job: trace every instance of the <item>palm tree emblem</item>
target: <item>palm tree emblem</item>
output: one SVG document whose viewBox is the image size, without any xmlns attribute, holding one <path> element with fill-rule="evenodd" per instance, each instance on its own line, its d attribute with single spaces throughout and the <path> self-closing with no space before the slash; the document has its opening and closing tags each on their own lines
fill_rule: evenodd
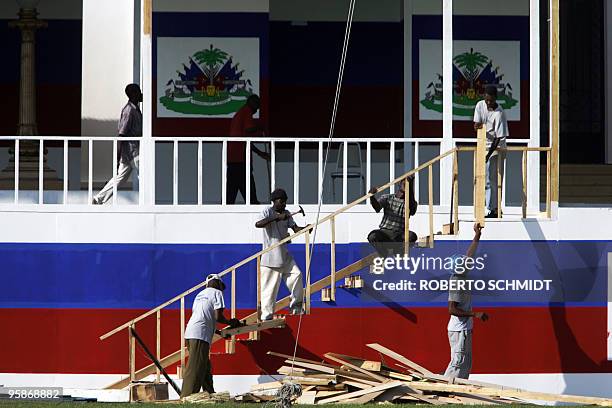
<svg viewBox="0 0 612 408">
<path fill-rule="evenodd" d="M 482 68 L 486 66 L 489 60 L 489 58 L 479 52 L 474 52 L 473 48 L 468 52 L 454 56 L 454 62 L 470 85 L 469 84 L 469 89 L 473 91 L 474 89 L 474 82 L 478 77 Z"/>
<path fill-rule="evenodd" d="M 214 80 L 224 63 L 228 59 L 228 54 L 224 51 L 218 48 L 216 48 L 211 44 L 209 48 L 204 50 L 199 51 L 194 54 L 194 57 L 197 62 L 203 66 L 203 71 L 207 78 L 209 83 L 206 88 L 208 96 L 215 96 L 218 92 L 217 88 L 214 84 Z"/>
</svg>

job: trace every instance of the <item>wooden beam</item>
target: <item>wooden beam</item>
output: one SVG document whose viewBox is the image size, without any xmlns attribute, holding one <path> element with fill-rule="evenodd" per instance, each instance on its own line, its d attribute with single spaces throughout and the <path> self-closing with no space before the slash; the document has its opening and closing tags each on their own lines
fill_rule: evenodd
<svg viewBox="0 0 612 408">
<path fill-rule="evenodd" d="M 551 168 L 551 200 L 554 205 L 558 206 L 559 198 L 559 152 L 560 114 L 560 73 L 559 69 L 560 61 L 559 8 L 559 0 L 550 0 L 551 8 L 550 25 L 551 23 L 550 53 L 551 57 L 550 74 L 550 108 L 551 112 L 550 123 Z"/>
<path fill-rule="evenodd" d="M 133 382 L 136 381 L 135 357 L 135 340 L 131 330 L 136 327 L 133 324 L 128 331 L 129 339 L 129 382 Z"/>
<path fill-rule="evenodd" d="M 459 218 L 458 214 L 459 206 L 459 193 L 458 178 L 459 174 L 458 163 L 458 152 L 453 153 L 453 214 L 454 218 L 452 222 L 453 222 L 453 234 L 458 236 L 459 230 Z"/>
<path fill-rule="evenodd" d="M 161 311 L 157 311 L 156 316 L 156 359 L 160 361 L 161 353 Z M 160 372 L 159 368 L 156 368 L 156 382 L 159 383 L 160 381 L 160 376 L 161 372 Z"/>
<path fill-rule="evenodd" d="M 475 219 L 481 226 L 485 226 L 485 184 L 486 134 L 485 126 L 482 126 L 477 132 L 477 143 L 475 157 L 475 190 L 474 215 Z"/>
<path fill-rule="evenodd" d="M 527 161 L 527 152 L 523 152 L 522 157 L 522 217 L 523 219 L 527 218 Z"/>
<path fill-rule="evenodd" d="M 330 219 L 331 235 L 331 264 L 330 287 L 331 292 L 330 297 L 331 301 L 335 301 L 336 289 L 335 283 L 336 281 L 335 276 L 336 272 L 335 241 L 335 217 Z"/>
<path fill-rule="evenodd" d="M 185 307 L 185 298 L 181 298 L 180 305 L 180 338 L 181 358 L 181 362 L 179 366 L 179 378 L 182 379 L 185 366 Z"/>
<path fill-rule="evenodd" d="M 311 294 L 311 287 L 310 283 L 311 279 L 310 273 L 311 269 L 310 244 L 310 230 L 309 228 L 305 235 L 305 255 L 306 273 L 305 310 L 305 314 L 310 314 Z"/>
<path fill-rule="evenodd" d="M 551 152 L 547 150 L 546 155 L 546 210 L 546 214 L 547 218 L 551 218 Z"/>
<path fill-rule="evenodd" d="M 143 6 L 144 13 L 143 20 L 144 18 L 143 25 L 143 33 L 146 35 L 151 35 L 152 31 L 152 14 L 153 10 L 152 3 L 153 0 L 142 0 L 144 1 Z"/>
</svg>

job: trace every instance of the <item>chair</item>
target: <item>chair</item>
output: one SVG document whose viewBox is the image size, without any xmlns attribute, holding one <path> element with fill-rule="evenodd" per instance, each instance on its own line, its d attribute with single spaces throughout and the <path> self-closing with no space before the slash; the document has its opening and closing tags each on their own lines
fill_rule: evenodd
<svg viewBox="0 0 612 408">
<path fill-rule="evenodd" d="M 360 143 L 355 142 L 347 142 L 347 180 L 353 178 L 357 178 L 361 180 L 359 190 L 361 195 L 365 194 L 365 177 L 362 171 L 362 156 Z M 343 179 L 343 156 L 344 150 L 342 145 L 341 145 L 338 152 L 336 167 L 336 171 L 332 171 L 330 180 L 332 193 L 332 198 L 335 202 L 336 197 L 335 182 L 337 178 Z"/>
</svg>

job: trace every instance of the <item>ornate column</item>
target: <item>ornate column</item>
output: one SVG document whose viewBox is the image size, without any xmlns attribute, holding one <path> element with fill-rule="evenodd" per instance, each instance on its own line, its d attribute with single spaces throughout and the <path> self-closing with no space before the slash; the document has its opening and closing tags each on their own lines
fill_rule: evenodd
<svg viewBox="0 0 612 408">
<path fill-rule="evenodd" d="M 19 16 L 19 20 L 11 21 L 8 27 L 15 28 L 19 28 L 21 32 L 21 57 L 20 80 L 20 103 L 19 116 L 18 135 L 37 135 L 36 112 L 35 63 L 35 34 L 38 29 L 47 27 L 47 23 L 37 18 L 38 13 L 36 9 L 37 1 L 23 1 L 18 1 L 20 7 Z"/>
<path fill-rule="evenodd" d="M 19 112 L 19 119 L 17 135 L 22 136 L 34 136 L 38 135 L 36 115 L 35 40 L 37 29 L 48 27 L 47 23 L 37 18 L 38 13 L 36 7 L 40 0 L 17 0 L 20 7 L 18 15 L 20 19 L 9 22 L 9 27 L 19 29 L 21 34 L 20 81 Z M 38 189 L 39 145 L 38 141 L 20 141 L 20 189 Z M 9 165 L 0 173 L 0 186 L 6 188 L 7 183 L 13 185 L 15 152 L 11 148 Z M 47 166 L 46 150 L 44 156 L 44 170 L 45 187 L 52 189 L 61 188 L 62 184 L 58 179 L 55 171 Z"/>
</svg>

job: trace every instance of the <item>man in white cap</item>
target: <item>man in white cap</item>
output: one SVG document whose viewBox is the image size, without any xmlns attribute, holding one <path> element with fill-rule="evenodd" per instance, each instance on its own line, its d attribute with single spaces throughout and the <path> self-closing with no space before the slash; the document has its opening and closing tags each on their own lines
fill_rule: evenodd
<svg viewBox="0 0 612 408">
<path fill-rule="evenodd" d="M 472 366 L 472 340 L 473 316 L 485 322 L 489 319 L 488 315 L 483 312 L 474 312 L 472 309 L 471 291 L 467 289 L 461 290 L 453 290 L 449 291 L 449 296 L 448 305 L 450 317 L 447 328 L 449 341 L 451 352 L 451 360 L 445 372 L 445 376 L 468 379 Z M 468 269 L 462 266 L 466 265 L 465 258 L 473 258 L 478 246 L 481 235 L 481 230 L 483 227 L 478 223 L 474 223 L 474 229 L 475 235 L 469 248 L 465 256 L 459 255 L 455 257 L 455 269 L 450 279 L 455 280 L 466 279 Z"/>
<path fill-rule="evenodd" d="M 206 279 L 206 288 L 197 295 L 193 303 L 192 314 L 185 330 L 185 336 L 189 353 L 189 358 L 184 372 L 181 397 L 185 397 L 194 393 L 199 393 L 201 388 L 210 393 L 214 393 L 211 366 L 209 356 L 210 347 L 216 328 L 217 322 L 227 324 L 234 328 L 243 325 L 238 319 L 227 319 L 223 314 L 225 306 L 222 292 L 226 287 L 217 274 L 210 274 Z"/>
</svg>

